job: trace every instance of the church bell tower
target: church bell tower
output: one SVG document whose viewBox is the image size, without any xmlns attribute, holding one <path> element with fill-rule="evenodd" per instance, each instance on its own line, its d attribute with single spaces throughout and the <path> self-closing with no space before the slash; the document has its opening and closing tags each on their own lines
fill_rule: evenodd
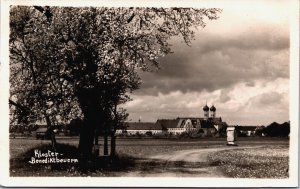
<svg viewBox="0 0 300 189">
<path fill-rule="evenodd" d="M 208 108 L 207 104 L 203 107 L 204 115 L 205 120 L 207 120 L 209 117 L 209 106 Z"/>
<path fill-rule="evenodd" d="M 214 105 L 213 104 L 210 108 L 210 116 L 211 118 L 215 118 L 216 116 L 216 109 Z"/>
</svg>

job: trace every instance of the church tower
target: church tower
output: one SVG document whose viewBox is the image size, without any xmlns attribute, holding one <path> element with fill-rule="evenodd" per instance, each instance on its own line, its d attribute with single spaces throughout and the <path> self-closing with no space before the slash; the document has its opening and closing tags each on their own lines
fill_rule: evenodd
<svg viewBox="0 0 300 189">
<path fill-rule="evenodd" d="M 208 108 L 207 103 L 203 108 L 204 114 L 204 118 L 207 120 L 209 117 L 209 106 Z"/>
<path fill-rule="evenodd" d="M 216 109 L 214 105 L 213 104 L 210 108 L 210 116 L 211 118 L 215 118 L 216 116 Z"/>
</svg>

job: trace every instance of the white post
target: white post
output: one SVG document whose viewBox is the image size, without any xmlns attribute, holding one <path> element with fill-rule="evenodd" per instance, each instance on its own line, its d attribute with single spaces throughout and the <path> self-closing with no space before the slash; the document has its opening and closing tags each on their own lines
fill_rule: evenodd
<svg viewBox="0 0 300 189">
<path fill-rule="evenodd" d="M 228 126 L 227 129 L 227 145 L 231 145 L 235 146 L 237 145 L 236 142 L 236 133 L 235 126 Z"/>
</svg>

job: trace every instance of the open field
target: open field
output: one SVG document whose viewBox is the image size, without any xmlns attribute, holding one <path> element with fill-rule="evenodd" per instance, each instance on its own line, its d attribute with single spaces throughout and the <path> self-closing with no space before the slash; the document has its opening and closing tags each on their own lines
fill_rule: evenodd
<svg viewBox="0 0 300 189">
<path fill-rule="evenodd" d="M 237 178 L 288 178 L 289 174 L 289 157 L 288 159 L 289 151 L 285 146 L 263 146 L 259 148 L 246 149 L 248 148 L 241 149 L 229 150 L 220 151 L 209 154 L 208 158 L 208 162 L 212 165 L 218 166 L 221 171 L 226 175 L 230 177 Z"/>
<path fill-rule="evenodd" d="M 120 166 L 108 167 L 98 169 L 90 172 L 81 172 L 76 170 L 76 166 L 70 164 L 65 170 L 57 170 L 53 169 L 47 165 L 40 167 L 27 167 L 28 162 L 23 162 L 19 158 L 30 149 L 38 149 L 50 144 L 50 141 L 37 140 L 33 139 L 10 139 L 11 176 L 172 176 L 205 177 L 240 177 L 233 173 L 239 171 L 241 162 L 249 162 L 249 166 L 255 167 L 254 171 L 243 175 L 247 178 L 257 178 L 254 173 L 261 168 L 267 170 L 263 177 L 270 178 L 284 178 L 288 176 L 287 168 L 288 162 L 288 151 L 289 143 L 288 139 L 268 138 L 240 138 L 238 142 L 238 147 L 227 147 L 224 138 L 209 138 L 205 139 L 174 139 L 170 140 L 166 139 L 117 139 L 117 148 L 118 160 Z M 74 148 L 78 146 L 78 138 L 57 138 L 58 144 L 67 144 Z M 271 171 L 277 171 L 272 168 L 280 162 L 280 166 L 276 167 L 279 170 L 277 175 L 267 175 Z M 264 160 L 271 159 L 277 159 L 268 164 L 263 161 L 258 161 L 257 156 Z M 103 154 L 102 149 L 103 143 L 100 148 L 100 155 Z M 223 157 L 225 159 L 217 159 Z"/>
</svg>

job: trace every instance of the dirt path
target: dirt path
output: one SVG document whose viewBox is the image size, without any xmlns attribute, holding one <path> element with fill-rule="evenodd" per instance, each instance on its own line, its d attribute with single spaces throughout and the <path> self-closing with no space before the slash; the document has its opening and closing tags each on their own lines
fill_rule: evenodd
<svg viewBox="0 0 300 189">
<path fill-rule="evenodd" d="M 217 166 L 213 166 L 208 163 L 207 158 L 208 154 L 218 151 L 228 150 L 235 149 L 254 148 L 258 148 L 259 146 L 253 147 L 224 147 L 210 148 L 187 150 L 177 151 L 167 154 L 163 154 L 152 156 L 140 163 L 142 166 L 144 162 L 145 170 L 141 171 L 131 172 L 125 175 L 127 176 L 148 177 L 212 177 L 210 178 L 217 177 L 226 177 L 218 168 Z M 147 164 L 149 161 L 154 163 L 156 166 L 150 163 Z M 150 164 L 150 168 L 148 167 Z"/>
</svg>

